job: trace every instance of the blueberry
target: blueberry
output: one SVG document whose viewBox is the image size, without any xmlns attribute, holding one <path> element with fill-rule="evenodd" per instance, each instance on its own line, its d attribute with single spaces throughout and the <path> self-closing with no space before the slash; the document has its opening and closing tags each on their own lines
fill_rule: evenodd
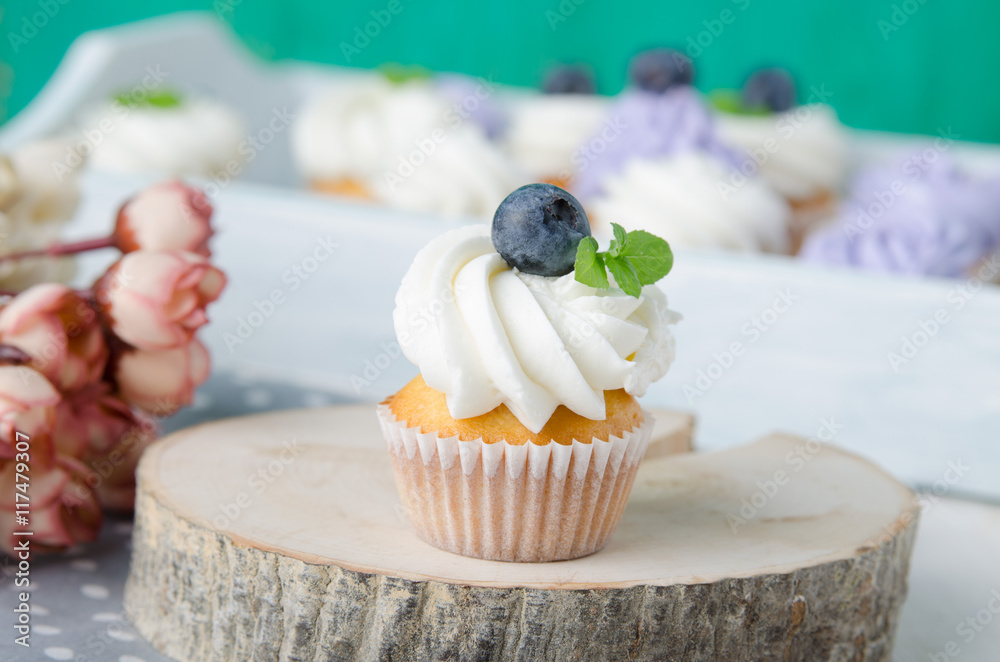
<svg viewBox="0 0 1000 662">
<path fill-rule="evenodd" d="M 591 235 L 589 220 L 579 201 L 565 190 L 550 184 L 536 183 L 520 187 L 507 196 L 497 209 L 492 224 L 492 241 L 495 248 L 508 264 L 525 273 L 546 276 L 561 276 L 573 271 L 578 244 L 585 237 Z"/>
<path fill-rule="evenodd" d="M 596 94 L 596 86 L 593 74 L 590 70 L 581 65 L 560 65 L 551 69 L 545 78 L 542 87 L 543 92 L 549 94 Z"/>
<path fill-rule="evenodd" d="M 788 71 L 781 68 L 765 68 L 757 71 L 748 78 L 743 88 L 743 104 L 749 108 L 764 108 L 773 112 L 785 112 L 796 105 L 796 88 L 794 80 Z"/>
<path fill-rule="evenodd" d="M 643 90 L 655 93 L 662 93 L 677 85 L 690 85 L 694 78 L 694 67 L 691 59 L 678 50 L 666 48 L 659 48 L 646 51 L 636 56 L 630 64 L 630 77 L 633 83 Z"/>
</svg>

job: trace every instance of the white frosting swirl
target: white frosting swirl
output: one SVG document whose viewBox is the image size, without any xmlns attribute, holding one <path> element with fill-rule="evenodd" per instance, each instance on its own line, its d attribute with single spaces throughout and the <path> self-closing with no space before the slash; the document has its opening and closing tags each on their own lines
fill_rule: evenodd
<svg viewBox="0 0 1000 662">
<path fill-rule="evenodd" d="M 847 169 L 848 149 L 846 134 L 833 109 L 828 105 L 816 103 L 797 107 L 777 115 L 760 116 L 719 113 L 717 125 L 720 139 L 747 152 L 754 150 L 759 156 L 761 176 L 777 191 L 788 199 L 802 200 L 826 193 L 837 192 L 843 184 Z"/>
<path fill-rule="evenodd" d="M 491 218 L 498 206 L 510 191 L 528 182 L 483 134 L 479 127 L 463 125 L 445 132 L 443 139 L 420 165 L 414 167 L 408 177 L 391 177 L 383 173 L 371 185 L 378 199 L 392 207 L 405 210 L 453 216 Z"/>
<path fill-rule="evenodd" d="M 411 81 L 396 85 L 379 75 L 340 83 L 304 107 L 292 130 L 292 147 L 298 166 L 308 180 L 334 180 L 347 177 L 364 180 L 383 175 L 384 170 L 395 167 L 400 156 L 418 147 L 415 141 L 430 139 L 432 130 L 443 128 L 448 107 L 446 100 L 424 81 Z"/>
<path fill-rule="evenodd" d="M 608 178 L 602 195 L 590 203 L 594 217 L 604 224 L 618 222 L 635 229 L 644 229 L 665 238 L 673 247 L 716 248 L 744 251 L 784 252 L 787 248 L 790 210 L 785 201 L 760 180 L 748 179 L 738 186 L 732 182 L 730 169 L 718 160 L 704 153 L 686 152 L 675 156 L 652 160 L 632 159 L 621 172 Z"/>
<path fill-rule="evenodd" d="M 511 122 L 505 138 L 505 148 L 517 164 L 535 179 L 551 178 L 570 174 L 573 170 L 573 154 L 587 140 L 597 133 L 606 117 L 609 102 L 606 97 L 594 95 L 568 94 L 541 94 L 515 102 L 511 110 Z"/>
<path fill-rule="evenodd" d="M 247 137 L 246 125 L 239 115 L 220 103 L 206 99 L 189 99 L 173 107 L 140 106 L 131 107 L 115 102 L 100 108 L 83 119 L 81 129 L 85 135 L 101 135 L 101 140 L 94 148 L 91 158 L 94 167 L 114 172 L 133 173 L 163 173 L 181 176 L 210 176 L 226 169 L 231 162 L 242 164 L 245 159 L 239 146 Z"/>
<path fill-rule="evenodd" d="M 638 300 L 617 289 L 599 290 L 576 282 L 572 273 L 555 279 L 524 274 L 509 267 L 492 246 L 488 226 L 471 226 L 455 229 L 433 240 L 417 254 L 397 293 L 393 324 L 405 356 L 418 366 L 427 385 L 446 394 L 450 416 L 459 419 L 482 415 L 504 403 L 526 428 L 538 433 L 560 404 L 591 420 L 605 419 L 604 391 L 622 388 L 636 397 L 644 394 L 649 384 L 663 376 L 674 359 L 674 340 L 668 326 L 681 318 L 668 308 L 666 296 L 655 286 L 646 286 Z"/>
<path fill-rule="evenodd" d="M 341 85 L 304 110 L 293 130 L 293 147 L 301 170 L 308 180 L 334 180 L 349 178 L 359 182 L 380 202 L 399 209 L 450 216 L 490 217 L 507 192 L 528 181 L 485 135 L 482 128 L 470 120 L 462 120 L 445 98 L 428 81 L 414 81 L 395 85 L 379 77 Z"/>
</svg>

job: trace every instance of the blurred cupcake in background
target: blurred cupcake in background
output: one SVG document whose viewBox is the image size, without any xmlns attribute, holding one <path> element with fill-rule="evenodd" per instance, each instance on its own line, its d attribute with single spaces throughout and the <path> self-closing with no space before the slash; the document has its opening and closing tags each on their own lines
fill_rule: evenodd
<svg viewBox="0 0 1000 662">
<path fill-rule="evenodd" d="M 876 271 L 944 277 L 964 277 L 976 273 L 982 261 L 1000 250 L 1000 176 L 986 177 L 974 175 L 962 169 L 938 150 L 927 149 L 891 166 L 872 167 L 859 173 L 851 186 L 849 197 L 842 205 L 836 222 L 809 235 L 802 249 L 800 258 L 814 263 L 854 267 Z M 995 279 L 998 274 L 993 273 L 986 279 Z"/>
<path fill-rule="evenodd" d="M 731 171 L 727 164 L 703 152 L 686 151 L 674 156 L 629 161 L 622 172 L 614 174 L 606 180 L 603 193 L 589 203 L 595 217 L 607 223 L 629 218 L 636 227 L 669 238 L 671 246 L 755 252 L 786 253 L 788 245 L 789 210 L 785 201 L 762 182 L 750 179 L 743 185 L 720 193 L 720 183 L 726 183 Z"/>
<path fill-rule="evenodd" d="M 453 78 L 443 88 L 426 75 L 401 77 L 394 74 L 360 78 L 336 86 L 304 108 L 292 131 L 293 150 L 299 169 L 313 190 L 383 204 L 400 209 L 453 216 L 488 217 L 510 189 L 524 182 L 525 178 L 487 136 L 487 125 L 503 121 L 489 107 L 491 90 L 479 91 L 489 84 L 469 81 L 471 92 L 456 92 Z M 479 103 L 471 103 L 470 93 L 474 96 Z"/>
<path fill-rule="evenodd" d="M 713 105 L 720 111 L 717 116 L 719 136 L 725 142 L 744 151 L 739 170 L 747 176 L 757 173 L 788 201 L 792 209 L 791 250 L 795 252 L 810 229 L 836 212 L 838 196 L 844 184 L 847 168 L 848 152 L 847 135 L 832 107 L 819 101 L 798 106 L 796 85 L 791 75 L 782 68 L 768 68 L 757 71 L 748 78 L 741 92 L 721 90 L 712 94 Z"/>
<path fill-rule="evenodd" d="M 245 162 L 248 150 L 239 148 L 247 136 L 247 124 L 240 115 L 222 103 L 206 98 L 185 96 L 172 91 L 161 90 L 147 91 L 138 88 L 118 96 L 85 115 L 80 122 L 79 133 L 93 146 L 90 161 L 93 167 L 107 171 L 123 173 L 151 173 L 176 176 L 230 177 L 233 170 Z"/>
<path fill-rule="evenodd" d="M 480 127 L 489 140 L 498 140 L 507 129 L 509 121 L 505 107 L 495 100 L 496 86 L 489 80 L 482 78 L 453 73 L 441 73 L 433 79 L 434 86 L 445 99 L 451 104 L 448 118 L 453 124 L 459 120 L 467 120 Z"/>
<path fill-rule="evenodd" d="M 406 153 L 410 156 L 390 172 L 371 178 L 370 189 L 378 201 L 395 209 L 453 217 L 488 218 L 511 189 L 527 183 L 527 179 L 513 165 L 476 127 L 462 125 L 449 130 L 447 135 L 425 159 L 414 158 L 418 153 L 412 149 Z"/>
<path fill-rule="evenodd" d="M 78 176 L 81 160 L 65 158 L 70 146 L 62 140 L 52 139 L 23 145 L 6 156 L 0 154 L 0 255 L 41 249 L 57 242 L 66 223 L 73 217 L 80 199 Z M 67 282 L 75 272 L 73 257 L 67 256 L 56 259 L 51 257 L 26 258 L 8 262 L 0 262 L 0 290 L 22 290 L 40 282 Z"/>
<path fill-rule="evenodd" d="M 569 186 L 581 158 L 580 149 L 582 144 L 599 130 L 606 118 L 609 101 L 607 97 L 597 95 L 593 72 L 580 65 L 559 65 L 550 70 L 542 84 L 542 94 L 526 97 L 512 103 L 510 125 L 504 140 L 504 146 L 515 162 L 532 180 L 551 183 L 564 188 Z"/>
<path fill-rule="evenodd" d="M 701 151 L 731 166 L 737 165 L 739 155 L 722 144 L 717 137 L 713 120 L 700 94 L 692 87 L 694 68 L 690 59 L 679 51 L 663 48 L 642 52 L 631 61 L 629 74 L 632 85 L 617 97 L 607 110 L 606 119 L 615 130 L 610 132 L 600 131 L 583 144 L 579 169 L 573 188 L 575 194 L 589 199 L 601 193 L 608 178 L 622 172 L 630 161 L 637 159 L 658 159 L 689 151 Z"/>
<path fill-rule="evenodd" d="M 699 93 L 691 86 L 694 76 L 693 64 L 683 53 L 669 49 L 657 49 L 642 53 L 634 59 L 629 70 L 633 87 L 621 94 L 607 115 L 622 128 L 619 134 L 606 140 L 599 134 L 591 140 L 587 163 L 580 171 L 572 190 L 586 200 L 596 222 L 605 232 L 610 223 L 626 217 L 634 226 L 669 238 L 672 246 L 786 253 L 788 242 L 789 209 L 784 200 L 759 178 L 738 176 L 739 155 L 719 140 L 712 116 Z"/>
</svg>

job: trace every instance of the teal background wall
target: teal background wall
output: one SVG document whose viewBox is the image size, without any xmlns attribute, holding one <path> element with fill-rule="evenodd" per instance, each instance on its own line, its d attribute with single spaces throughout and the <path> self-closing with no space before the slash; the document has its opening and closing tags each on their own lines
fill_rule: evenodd
<svg viewBox="0 0 1000 662">
<path fill-rule="evenodd" d="M 704 89 L 739 85 L 749 71 L 762 64 L 780 64 L 794 71 L 802 87 L 823 86 L 845 123 L 855 127 L 931 134 L 948 126 L 963 139 L 1000 142 L 1000 4 L 994 0 L 727 0 L 636 2 L 600 0 L 505 0 L 497 3 L 462 0 L 359 0 L 352 2 L 309 0 L 7 0 L 0 18 L 0 97 L 4 119 L 23 108 L 51 76 L 70 43 L 81 32 L 179 10 L 214 10 L 261 57 L 280 60 L 291 58 L 370 68 L 389 61 L 490 76 L 503 83 L 535 85 L 551 62 L 575 59 L 593 64 L 602 92 L 616 93 L 624 83 L 625 64 L 634 52 L 649 45 L 690 46 L 698 69 L 697 85 Z M 373 10 L 387 24 L 357 52 L 343 49 L 373 20 Z"/>
</svg>

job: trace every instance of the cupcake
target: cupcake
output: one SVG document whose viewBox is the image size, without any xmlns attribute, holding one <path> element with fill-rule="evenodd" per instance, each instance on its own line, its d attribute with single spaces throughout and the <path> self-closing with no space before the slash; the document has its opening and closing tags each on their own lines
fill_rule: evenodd
<svg viewBox="0 0 1000 662">
<path fill-rule="evenodd" d="M 728 167 L 735 167 L 739 161 L 737 153 L 724 145 L 717 135 L 713 119 L 699 93 L 692 86 L 694 71 L 691 61 L 680 52 L 669 49 L 655 49 L 638 55 L 630 65 L 631 88 L 621 93 L 607 112 L 607 122 L 618 130 L 605 136 L 600 132 L 592 136 L 588 149 L 583 151 L 573 187 L 574 194 L 588 200 L 604 193 L 604 186 L 611 177 L 620 173 L 634 160 L 657 160 L 692 151 L 704 153 Z"/>
<path fill-rule="evenodd" d="M 505 108 L 493 99 L 497 88 L 490 80 L 452 73 L 442 73 L 434 77 L 434 85 L 437 90 L 450 104 L 451 111 L 449 115 L 452 124 L 467 120 L 479 127 L 489 140 L 496 141 L 506 131 L 509 121 Z"/>
<path fill-rule="evenodd" d="M 634 227 L 670 237 L 672 246 L 754 252 L 786 253 L 788 249 L 790 212 L 784 200 L 760 180 L 748 179 L 741 187 L 728 184 L 731 171 L 728 166 L 704 152 L 689 151 L 670 157 L 631 160 L 622 171 L 609 176 L 604 184 L 604 192 L 590 202 L 590 206 L 595 216 L 602 219 L 629 219 Z"/>
<path fill-rule="evenodd" d="M 668 271 L 672 262 L 666 242 L 645 233 L 621 233 L 621 242 L 607 253 L 597 254 L 585 212 L 573 197 L 552 185 L 534 184 L 515 190 L 498 208 L 492 225 L 460 227 L 437 238 L 419 252 L 397 291 L 394 325 L 404 355 L 420 369 L 420 375 L 377 407 L 401 500 L 418 535 L 430 544 L 455 553 L 493 560 L 535 562 L 576 558 L 600 550 L 618 523 L 650 435 L 652 420 L 635 399 L 666 372 L 673 360 L 674 342 L 668 327 L 680 318 L 668 308 L 665 294 L 652 283 Z M 647 257 L 633 265 L 628 255 Z"/>
<path fill-rule="evenodd" d="M 118 173 L 150 173 L 177 176 L 224 177 L 228 180 L 234 168 L 243 166 L 248 152 L 246 123 L 237 113 L 221 103 L 207 98 L 184 97 L 174 92 L 158 91 L 139 97 L 134 93 L 121 95 L 86 115 L 81 122 L 80 133 L 94 144 L 89 163 L 95 168 Z M 88 137 L 99 135 L 101 140 L 93 141 Z"/>
<path fill-rule="evenodd" d="M 79 162 L 72 168 L 65 164 L 68 145 L 60 140 L 54 139 L 27 144 L 0 158 L 0 253 L 7 254 L 44 248 L 58 241 L 65 225 L 74 215 L 80 198 L 78 180 Z M 43 257 L 22 259 L 0 263 L 0 290 L 22 290 L 40 282 L 67 282 L 75 272 L 73 257 L 66 256 L 61 258 Z"/>
<path fill-rule="evenodd" d="M 582 158 L 581 145 L 600 129 L 607 113 L 608 98 L 597 95 L 592 73 L 579 66 L 565 65 L 553 69 L 543 83 L 542 94 L 528 96 L 512 103 L 510 125 L 504 137 L 504 147 L 516 164 L 534 180 L 547 182 L 563 187 L 570 186 L 577 162 Z"/>
<path fill-rule="evenodd" d="M 633 87 L 622 94 L 608 114 L 624 126 L 623 132 L 587 165 L 580 173 L 574 190 L 587 200 L 597 222 L 603 226 L 625 217 L 637 228 L 669 236 L 672 246 L 786 253 L 790 213 L 786 203 L 759 178 L 742 176 L 735 169 L 739 157 L 718 138 L 712 117 L 699 93 L 691 85 L 694 73 L 692 64 L 683 54 L 667 49 L 657 49 L 637 56 L 630 67 Z"/>
<path fill-rule="evenodd" d="M 750 76 L 744 86 L 741 94 L 720 92 L 713 95 L 714 104 L 723 112 L 718 113 L 718 131 L 722 140 L 745 152 L 741 168 L 746 173 L 759 172 L 761 177 L 790 203 L 792 211 L 792 236 L 793 252 L 800 246 L 803 238 L 813 227 L 835 213 L 838 197 L 846 176 L 848 156 L 847 136 L 832 107 L 819 101 L 797 106 L 795 83 L 789 73 L 781 69 L 763 69 Z"/>
<path fill-rule="evenodd" d="M 293 151 L 300 170 L 313 190 L 384 204 L 399 209 L 444 215 L 487 218 L 509 189 L 526 180 L 489 139 L 477 118 L 483 122 L 482 112 L 474 116 L 456 96 L 452 85 L 445 91 L 426 78 L 392 81 L 383 76 L 361 78 L 340 84 L 306 106 L 292 130 Z"/>
<path fill-rule="evenodd" d="M 525 177 L 491 144 L 477 127 L 461 125 L 448 130 L 446 137 L 424 161 L 416 165 L 400 166 L 395 170 L 372 179 L 368 188 L 379 202 L 394 209 L 451 217 L 488 218 L 510 190 L 524 183 Z"/>
<path fill-rule="evenodd" d="M 948 277 L 965 277 L 975 273 L 982 260 L 1000 251 L 1000 178 L 977 176 L 963 170 L 945 155 L 933 148 L 917 153 L 894 165 L 872 167 L 858 174 L 835 222 L 808 237 L 800 254 L 801 258 L 812 263 L 847 266 L 892 273 Z"/>
</svg>

